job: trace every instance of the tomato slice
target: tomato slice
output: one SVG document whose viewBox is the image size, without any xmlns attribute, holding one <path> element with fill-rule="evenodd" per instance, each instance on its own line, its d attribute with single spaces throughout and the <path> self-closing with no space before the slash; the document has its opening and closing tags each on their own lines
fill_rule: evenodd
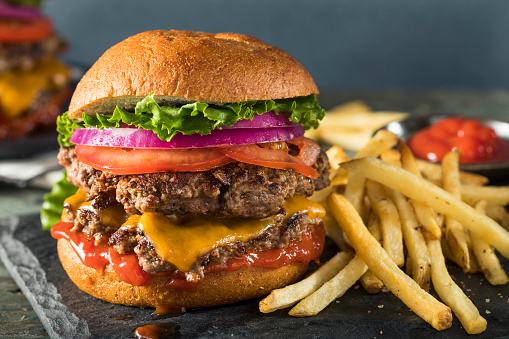
<svg viewBox="0 0 509 339">
<path fill-rule="evenodd" d="M 306 165 L 311 166 L 315 163 L 321 151 L 321 148 L 319 144 L 313 140 L 312 140 L 303 136 L 292 140 L 287 141 L 288 143 L 296 145 L 299 149 L 299 153 L 297 157 L 303 161 Z"/>
<path fill-rule="evenodd" d="M 278 169 L 291 169 L 303 174 L 304 175 L 311 178 L 318 178 L 318 173 L 314 168 L 307 165 L 300 159 L 283 151 L 263 148 L 255 144 L 249 145 L 242 145 L 225 148 L 227 155 L 231 158 L 241 162 Z"/>
<path fill-rule="evenodd" d="M 80 161 L 97 169 L 118 175 L 127 174 L 139 174 L 172 171 L 205 171 L 226 164 L 235 160 L 241 162 L 277 169 L 291 169 L 311 178 L 318 178 L 318 172 L 308 164 L 314 163 L 320 152 L 319 145 L 308 139 L 296 140 L 298 141 L 288 141 L 297 145 L 300 151 L 298 156 L 293 156 L 282 150 L 274 150 L 260 147 L 256 144 L 225 147 L 195 148 L 187 149 L 172 149 L 126 148 L 80 145 L 75 146 L 76 156 Z"/>
<path fill-rule="evenodd" d="M 34 42 L 41 40 L 49 36 L 52 32 L 53 28 L 52 21 L 46 17 L 42 17 L 29 21 L 5 20 L 0 20 L 0 42 L 9 43 Z"/>
<path fill-rule="evenodd" d="M 77 158 L 82 162 L 100 170 L 116 174 L 139 174 L 172 171 L 204 171 L 233 161 L 231 160 L 221 148 L 181 149 L 136 149 L 80 145 L 76 145 L 75 150 Z"/>
</svg>

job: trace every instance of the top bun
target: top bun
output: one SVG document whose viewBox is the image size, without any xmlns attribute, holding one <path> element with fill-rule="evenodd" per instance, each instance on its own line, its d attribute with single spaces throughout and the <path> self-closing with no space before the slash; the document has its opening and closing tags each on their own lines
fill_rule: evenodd
<svg viewBox="0 0 509 339">
<path fill-rule="evenodd" d="M 214 34 L 201 32 L 156 30 L 140 33 L 113 46 L 104 53 L 83 77 L 77 86 L 69 107 L 69 118 L 80 119 L 83 112 L 93 115 L 97 113 L 112 113 L 116 105 L 125 109 L 132 109 L 138 101 L 154 91 L 156 101 L 163 104 L 180 104 L 195 101 L 200 101 L 217 104 L 255 100 L 281 99 L 316 94 L 318 90 L 311 76 L 300 63 L 287 53 L 260 40 L 243 34 L 225 33 Z"/>
</svg>

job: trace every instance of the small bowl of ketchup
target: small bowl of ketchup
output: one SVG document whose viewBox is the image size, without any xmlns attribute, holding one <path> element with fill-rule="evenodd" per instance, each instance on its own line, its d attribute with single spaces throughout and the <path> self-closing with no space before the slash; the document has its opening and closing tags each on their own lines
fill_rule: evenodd
<svg viewBox="0 0 509 339">
<path fill-rule="evenodd" d="M 493 119 L 476 117 L 469 117 L 458 115 L 436 114 L 427 115 L 411 116 L 404 120 L 390 123 L 383 128 L 395 133 L 408 144 L 416 157 L 432 162 L 440 162 L 445 153 L 452 150 L 457 150 L 461 151 L 460 160 L 460 169 L 481 174 L 487 177 L 493 182 L 509 181 L 509 123 Z"/>
</svg>

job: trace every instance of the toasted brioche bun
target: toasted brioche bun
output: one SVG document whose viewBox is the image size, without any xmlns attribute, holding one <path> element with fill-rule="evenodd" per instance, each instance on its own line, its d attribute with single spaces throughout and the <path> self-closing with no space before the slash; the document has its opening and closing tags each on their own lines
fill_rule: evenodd
<svg viewBox="0 0 509 339">
<path fill-rule="evenodd" d="M 93 115 L 97 113 L 112 113 L 116 105 L 125 109 L 132 109 L 139 100 L 153 92 L 157 102 L 169 105 L 200 101 L 217 104 L 255 100 L 282 99 L 317 94 L 318 90 L 312 78 L 302 65 L 286 52 L 251 36 L 231 33 L 221 33 L 215 34 L 199 32 L 158 30 L 141 33 L 131 37 L 113 46 L 103 54 L 84 76 L 76 88 L 69 107 L 69 118 L 80 119 L 83 112 Z"/>
<path fill-rule="evenodd" d="M 57 244 L 60 261 L 71 280 L 83 291 L 99 299 L 112 303 L 142 307 L 152 307 L 163 306 L 173 308 L 196 308 L 228 304 L 269 294 L 273 289 L 280 288 L 294 282 L 303 276 L 308 269 L 309 263 L 293 263 L 277 269 L 265 269 L 254 266 L 250 267 L 244 267 L 236 271 L 207 274 L 196 290 L 189 291 L 172 289 L 164 286 L 168 278 L 163 276 L 154 276 L 151 283 L 145 286 L 134 286 L 120 280 L 109 264 L 102 273 L 83 264 L 68 241 L 64 239 L 59 239 Z"/>
</svg>

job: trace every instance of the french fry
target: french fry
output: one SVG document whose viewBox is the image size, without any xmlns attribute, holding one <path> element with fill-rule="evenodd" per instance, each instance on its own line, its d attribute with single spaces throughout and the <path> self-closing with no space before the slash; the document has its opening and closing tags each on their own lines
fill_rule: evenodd
<svg viewBox="0 0 509 339">
<path fill-rule="evenodd" d="M 474 229 L 471 236 L 472 248 L 483 273 L 488 281 L 493 285 L 503 285 L 509 282 L 509 279 L 506 273 L 503 269 L 498 258 L 490 245 L 482 240 Z M 486 207 L 486 201 L 481 200 L 476 204 L 475 209 L 480 213 L 485 213 Z"/>
<path fill-rule="evenodd" d="M 359 281 L 368 294 L 375 294 L 381 291 L 384 286 L 381 280 L 376 277 L 369 269 L 361 277 Z M 375 215 L 371 215 L 368 226 L 368 230 L 379 243 L 381 243 L 382 237 L 379 223 L 378 219 Z"/>
<path fill-rule="evenodd" d="M 468 244 L 469 250 L 470 266 L 469 273 L 478 273 L 482 272 L 481 266 L 480 266 L 476 257 L 473 251 L 472 245 L 470 241 L 469 242 Z M 469 241 L 471 238 L 472 237 L 469 237 Z"/>
<path fill-rule="evenodd" d="M 397 141 L 397 135 L 386 130 L 379 130 L 370 140 L 354 157 L 356 159 L 368 156 L 373 157 L 377 157 L 383 152 L 393 147 Z M 365 211 L 362 210 L 362 202 L 364 194 L 365 178 L 349 173 L 344 195 L 351 201 L 361 216 L 365 216 Z"/>
<path fill-rule="evenodd" d="M 323 206 L 326 211 L 326 215 L 322 218 L 322 222 L 325 228 L 326 234 L 330 239 L 332 239 L 339 249 L 344 250 L 348 250 L 344 240 L 342 231 L 337 224 L 335 220 L 331 215 L 330 210 L 326 201 L 327 196 L 333 191 L 333 187 L 331 186 L 319 191 L 315 191 L 311 197 L 308 198 L 311 200 L 317 202 Z"/>
<path fill-rule="evenodd" d="M 337 194 L 331 194 L 327 200 L 332 207 L 333 214 L 340 226 L 347 235 L 356 251 L 358 257 L 362 258 L 372 272 L 383 281 L 384 285 L 395 295 L 400 299 L 414 312 L 436 329 L 441 330 L 449 328 L 452 324 L 452 318 L 451 309 L 434 298 L 429 294 L 420 288 L 418 284 L 400 270 L 374 237 L 370 233 L 364 225 L 362 220 L 353 206 L 345 197 Z M 370 158 L 365 158 L 350 162 L 350 164 L 361 163 Z M 353 166 L 349 164 L 348 168 L 351 170 Z"/>
<path fill-rule="evenodd" d="M 411 257 L 407 255 L 407 257 L 405 263 L 405 272 L 408 276 L 412 276 L 413 268 L 412 258 Z M 425 291 L 429 292 L 429 289 Z"/>
<path fill-rule="evenodd" d="M 442 182 L 442 169 L 439 163 L 433 163 L 420 159 L 416 159 L 417 164 L 420 171 L 424 177 L 433 182 Z M 487 177 L 477 174 L 469 172 L 464 171 L 460 171 L 460 182 L 479 186 L 486 185 L 489 181 Z"/>
<path fill-rule="evenodd" d="M 474 205 L 478 200 L 485 200 L 488 205 L 505 205 L 509 204 L 509 186 L 485 186 L 465 185 L 461 185 L 461 195 L 463 200 L 470 205 Z"/>
<path fill-rule="evenodd" d="M 445 223 L 446 227 L 445 240 L 448 246 L 453 259 L 461 268 L 462 266 L 464 272 L 470 271 L 470 253 L 468 245 L 469 237 L 462 225 L 457 221 L 449 216 L 446 216 Z M 443 186 L 444 190 L 450 193 L 457 199 L 461 200 L 461 193 L 459 175 L 459 152 L 449 152 L 444 155 L 442 162 Z"/>
<path fill-rule="evenodd" d="M 366 271 L 367 267 L 363 260 L 356 255 L 338 274 L 324 284 L 315 292 L 302 300 L 294 307 L 290 311 L 288 315 L 300 317 L 316 315 L 334 300 L 342 296 Z"/>
<path fill-rule="evenodd" d="M 362 286 L 366 292 L 370 294 L 374 294 L 378 293 L 382 290 L 384 286 L 383 282 L 379 279 L 369 270 L 367 270 L 361 277 L 359 280 Z"/>
<path fill-rule="evenodd" d="M 339 169 L 341 163 L 345 162 L 350 160 L 350 158 L 346 153 L 341 147 L 337 145 L 332 145 L 326 152 L 328 158 L 331 166 L 331 170 L 334 171 Z"/>
<path fill-rule="evenodd" d="M 430 270 L 431 262 L 428 249 L 423 235 L 420 231 L 418 222 L 413 208 L 410 202 L 399 192 L 392 190 L 388 190 L 391 198 L 394 202 L 399 212 L 404 239 L 408 253 L 408 260 L 410 260 L 412 269 L 412 277 L 425 291 L 429 291 L 430 281 Z"/>
<path fill-rule="evenodd" d="M 359 175 L 374 180 L 402 193 L 411 199 L 419 201 L 441 213 L 448 215 L 470 230 L 477 229 L 481 235 L 482 239 L 490 244 L 505 257 L 509 259 L 509 232 L 487 216 L 479 213 L 467 204 L 457 199 L 449 193 L 427 181 L 401 168 L 374 158 L 370 158 L 355 159 L 341 165 L 351 173 L 355 172 Z"/>
<path fill-rule="evenodd" d="M 330 178 L 331 182 L 331 186 L 346 185 L 348 178 L 348 174 L 345 170 L 340 167 L 340 164 L 351 159 L 349 157 L 345 152 L 340 146 L 334 145 L 329 148 L 326 153 L 328 157 L 331 167 Z"/>
<path fill-rule="evenodd" d="M 332 278 L 350 262 L 353 257 L 353 251 L 350 250 L 344 251 L 338 253 L 314 272 L 306 278 L 296 283 L 280 289 L 273 290 L 267 297 L 260 301 L 259 308 L 262 313 L 269 313 L 279 309 L 286 308 L 291 306 L 300 300 L 308 296 L 321 287 L 324 283 Z"/>
<path fill-rule="evenodd" d="M 443 256 L 440 241 L 432 239 L 428 241 L 428 246 L 431 258 L 432 265 L 431 272 L 433 285 L 435 290 L 442 300 L 449 306 L 460 321 L 467 333 L 472 334 L 477 334 L 483 332 L 486 328 L 487 323 L 485 319 L 481 317 L 478 310 L 472 302 L 454 282 L 450 276 L 445 265 L 445 260 Z"/>
<path fill-rule="evenodd" d="M 432 209 L 418 201 L 412 201 L 412 205 L 413 205 L 416 216 L 419 222 L 424 228 L 434 239 L 438 239 L 442 236 L 441 225 L 443 223 Z"/>
<path fill-rule="evenodd" d="M 326 233 L 326 236 L 332 240 L 338 248 L 342 251 L 348 250 L 349 248 L 345 242 L 342 230 L 338 227 L 337 223 L 331 215 L 326 214 L 322 219 Z"/>
<path fill-rule="evenodd" d="M 402 267 L 404 264 L 404 255 L 403 238 L 400 219 L 395 206 L 391 199 L 386 195 L 381 185 L 373 181 L 368 180 L 366 183 L 366 190 L 374 211 L 379 216 L 382 235 L 382 239 L 383 247 L 385 250 L 394 261 L 398 267 Z"/>
<path fill-rule="evenodd" d="M 445 223 L 445 215 L 441 213 L 432 212 L 436 214 L 435 215 L 436 221 L 440 228 L 443 228 Z"/>
<path fill-rule="evenodd" d="M 486 209 L 486 213 L 488 216 L 496 221 L 503 227 L 507 230 L 509 230 L 509 214 L 505 208 L 504 206 L 498 205 L 488 205 Z"/>
<path fill-rule="evenodd" d="M 381 230 L 378 216 L 373 213 L 371 213 L 368 223 L 367 227 L 370 232 L 376 240 L 380 243 L 382 243 L 382 234 Z"/>
<path fill-rule="evenodd" d="M 422 226 L 429 232 L 434 239 L 439 239 L 441 236 L 441 229 L 436 219 L 435 213 L 430 207 L 426 206 L 421 203 L 417 201 L 411 201 L 414 208 L 417 219 Z M 415 159 L 411 151 L 407 145 L 402 141 L 398 139 L 398 149 L 401 155 L 401 163 L 403 168 L 416 175 L 421 178 L 422 177 Z"/>
<path fill-rule="evenodd" d="M 355 154 L 354 158 L 357 159 L 364 157 L 370 156 L 375 157 L 380 155 L 380 154 L 396 145 L 397 141 L 397 136 L 393 133 L 386 130 L 380 130 L 372 137 L 367 144 Z"/>
<path fill-rule="evenodd" d="M 381 159 L 387 162 L 391 163 L 395 165 L 401 166 L 401 155 L 399 151 L 392 149 L 388 149 L 380 154 Z M 398 140 L 398 145 L 400 141 L 401 142 L 402 142 L 399 138 Z"/>
<path fill-rule="evenodd" d="M 348 172 L 348 182 L 345 187 L 345 191 L 344 194 L 347 198 L 354 206 L 361 216 L 365 217 L 366 212 L 363 206 L 364 195 L 365 189 L 365 184 L 366 180 L 364 176 L 359 174 L 355 172 Z"/>
</svg>

